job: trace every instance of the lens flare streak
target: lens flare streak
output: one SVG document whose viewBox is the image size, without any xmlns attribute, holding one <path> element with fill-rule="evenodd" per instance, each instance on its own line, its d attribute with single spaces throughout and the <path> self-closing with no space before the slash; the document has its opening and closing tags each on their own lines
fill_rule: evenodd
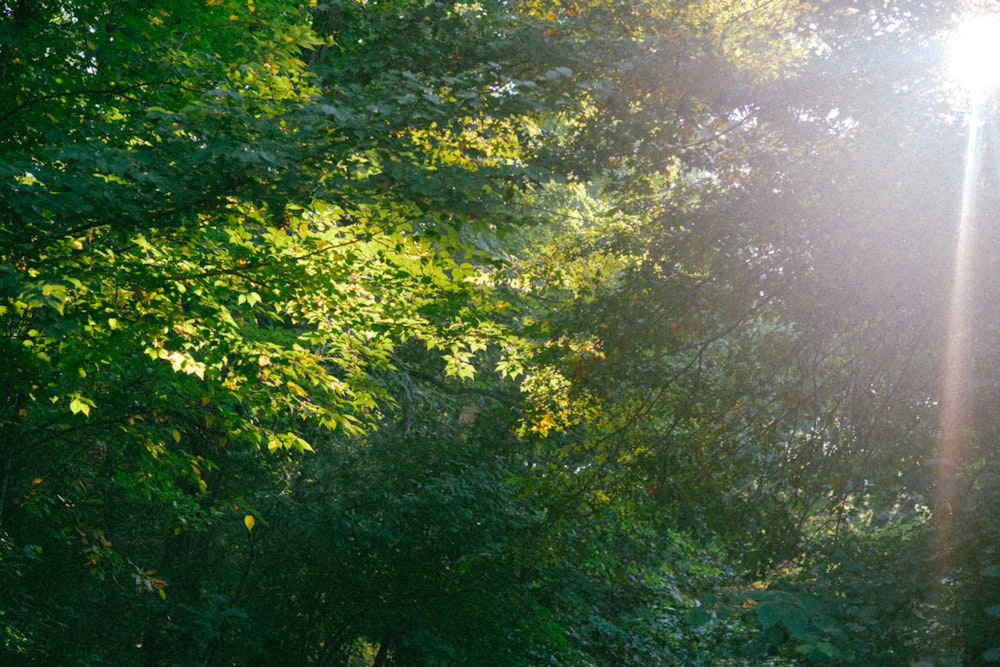
<svg viewBox="0 0 1000 667">
<path fill-rule="evenodd" d="M 955 250 L 942 381 L 936 474 L 935 517 L 937 522 L 939 554 L 946 553 L 950 539 L 948 518 L 955 495 L 956 468 L 963 458 L 963 446 L 970 427 L 969 422 L 967 387 L 969 378 L 972 325 L 970 312 L 971 286 L 972 239 L 976 214 L 977 189 L 982 163 L 982 122 L 979 111 L 974 108 L 970 116 L 956 245 Z"/>
</svg>

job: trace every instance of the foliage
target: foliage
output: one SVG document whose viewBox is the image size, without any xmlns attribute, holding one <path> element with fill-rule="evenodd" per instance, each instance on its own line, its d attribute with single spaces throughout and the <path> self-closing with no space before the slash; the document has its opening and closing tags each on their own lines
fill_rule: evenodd
<svg viewBox="0 0 1000 667">
<path fill-rule="evenodd" d="M 0 3 L 0 658 L 4 664 L 237 665 L 456 665 L 987 664 L 996 661 L 1000 593 L 996 544 L 994 232 L 977 226 L 969 265 L 981 279 L 968 303 L 970 327 L 961 447 L 942 457 L 942 370 L 949 338 L 953 257 L 969 164 L 962 116 L 938 77 L 949 2 L 510 2 L 218 0 L 112 3 L 95 0 L 23 0 Z M 997 177 L 984 168 L 974 184 L 990 193 Z M 996 202 L 983 196 L 975 212 L 986 221 Z"/>
</svg>

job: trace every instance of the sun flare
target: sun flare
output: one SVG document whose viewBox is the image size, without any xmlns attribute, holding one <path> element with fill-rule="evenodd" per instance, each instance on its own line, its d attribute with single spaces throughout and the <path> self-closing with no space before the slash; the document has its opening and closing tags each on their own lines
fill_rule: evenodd
<svg viewBox="0 0 1000 667">
<path fill-rule="evenodd" d="M 975 101 L 988 96 L 1000 87 L 1000 15 L 992 14 L 978 14 L 966 17 L 957 25 L 949 40 L 948 69 L 950 79 L 967 95 Z"/>
</svg>

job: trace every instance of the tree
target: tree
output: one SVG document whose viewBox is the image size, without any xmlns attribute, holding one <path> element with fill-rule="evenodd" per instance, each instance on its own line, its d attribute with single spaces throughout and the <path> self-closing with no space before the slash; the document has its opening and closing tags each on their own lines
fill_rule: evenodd
<svg viewBox="0 0 1000 667">
<path fill-rule="evenodd" d="M 380 376 L 393 368 L 392 351 L 406 343 L 441 350 L 445 374 L 469 378 L 474 354 L 508 339 L 474 277 L 485 254 L 471 243 L 488 223 L 509 224 L 491 213 L 522 169 L 511 119 L 524 111 L 518 100 L 464 110 L 459 126 L 438 126 L 444 118 L 499 77 L 473 62 L 470 70 L 438 71 L 454 94 L 438 96 L 412 72 L 395 70 L 387 81 L 340 90 L 328 77 L 352 71 L 352 53 L 340 64 L 317 53 L 335 43 L 315 35 L 309 8 L 282 2 L 173 5 L 36 2 L 2 6 L 4 101 L 2 287 L 4 406 L 0 447 L 6 590 L 5 649 L 12 659 L 149 662 L 205 658 L 178 651 L 180 637 L 211 638 L 240 619 L 239 579 L 226 569 L 186 570 L 181 565 L 227 537 L 226 524 L 257 483 L 271 484 L 282 453 L 310 452 L 324 430 L 355 436 L 383 419 L 393 400 Z M 398 20 L 382 9 L 343 28 L 390 38 Z M 111 639 L 89 630 L 109 619 L 123 620 Z M 54 568 L 72 573 L 63 588 L 41 574 Z M 418 24 L 435 17 L 414 6 L 406 10 Z M 474 26 L 476 17 L 453 13 L 451 23 Z M 399 114 L 378 121 L 379 107 Z"/>
<path fill-rule="evenodd" d="M 942 660 L 990 661 L 996 608 L 990 395 L 969 405 L 969 448 L 960 460 L 939 460 L 939 376 L 949 313 L 947 282 L 964 171 L 964 132 L 932 67 L 952 11 L 942 3 L 633 2 L 303 3 L 274 0 L 174 4 L 25 0 L 0 4 L 0 392 L 0 605 L 4 660 L 16 664 L 536 664 L 905 663 L 933 654 Z M 969 367 L 993 368 L 991 282 L 985 279 L 971 310 L 978 325 Z M 972 265 L 992 276 L 991 240 L 983 233 Z"/>
</svg>

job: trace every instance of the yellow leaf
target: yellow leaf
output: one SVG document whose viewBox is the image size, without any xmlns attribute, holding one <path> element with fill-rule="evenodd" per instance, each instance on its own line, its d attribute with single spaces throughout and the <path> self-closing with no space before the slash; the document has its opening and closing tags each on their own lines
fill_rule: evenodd
<svg viewBox="0 0 1000 667">
<path fill-rule="evenodd" d="M 247 514 L 244 518 L 244 524 L 248 532 L 253 530 L 255 523 L 255 519 L 253 515 Z"/>
<path fill-rule="evenodd" d="M 292 381 L 286 381 L 286 387 L 290 390 L 296 395 L 300 397 L 308 397 L 308 393 L 299 385 Z"/>
<path fill-rule="evenodd" d="M 78 398 L 71 399 L 70 409 L 73 414 L 83 413 L 84 415 L 89 417 L 90 405 L 89 405 Z"/>
<path fill-rule="evenodd" d="M 174 429 L 172 432 L 172 436 L 175 441 L 175 442 L 179 443 L 181 439 L 181 434 L 178 429 Z"/>
</svg>

